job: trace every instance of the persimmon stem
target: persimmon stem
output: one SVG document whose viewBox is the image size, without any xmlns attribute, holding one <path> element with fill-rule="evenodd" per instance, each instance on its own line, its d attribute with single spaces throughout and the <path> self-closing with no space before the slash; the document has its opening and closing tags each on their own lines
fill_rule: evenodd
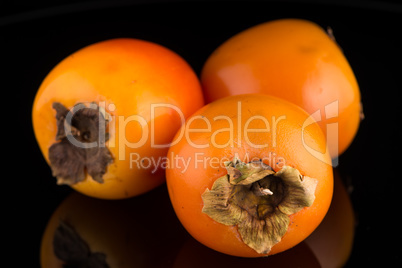
<svg viewBox="0 0 402 268">
<path fill-rule="evenodd" d="M 267 189 L 260 188 L 262 194 L 265 195 L 273 195 L 273 192 L 271 190 Z"/>
<path fill-rule="evenodd" d="M 252 192 L 257 196 L 262 196 L 273 195 L 273 191 L 266 187 L 262 187 L 258 182 L 256 184 L 252 185 Z"/>
</svg>

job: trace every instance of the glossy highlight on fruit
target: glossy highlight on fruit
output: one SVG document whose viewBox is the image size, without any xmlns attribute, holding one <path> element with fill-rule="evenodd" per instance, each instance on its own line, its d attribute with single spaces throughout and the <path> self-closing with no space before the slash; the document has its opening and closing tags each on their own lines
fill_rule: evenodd
<svg viewBox="0 0 402 268">
<path fill-rule="evenodd" d="M 358 129 L 362 116 L 362 111 L 360 91 L 355 75 L 340 47 L 334 39 L 332 32 L 328 33 L 318 25 L 308 20 L 285 18 L 262 23 L 238 33 L 219 46 L 207 59 L 201 73 L 201 80 L 206 100 L 210 102 L 227 96 L 250 93 L 261 93 L 271 95 L 285 99 L 303 108 L 317 120 L 328 140 L 331 157 L 335 158 L 346 150 L 353 141 Z"/>
<path fill-rule="evenodd" d="M 146 192 L 164 183 L 164 171 L 159 159 L 165 157 L 172 138 L 186 118 L 204 105 L 200 82 L 190 65 L 176 53 L 161 45 L 143 40 L 128 38 L 117 38 L 98 42 L 87 46 L 71 54 L 55 66 L 44 79 L 36 95 L 32 110 L 33 127 L 36 139 L 42 152 L 59 184 L 67 184 L 76 190 L 89 196 L 106 199 L 119 199 L 132 197 Z"/>
<path fill-rule="evenodd" d="M 262 94 L 246 94 L 227 97 L 210 103 L 199 110 L 187 119 L 186 123 L 178 132 L 168 153 L 169 162 L 166 172 L 169 195 L 178 218 L 190 234 L 201 243 L 212 249 L 225 254 L 242 257 L 257 257 L 275 254 L 289 249 L 298 244 L 314 231 L 326 214 L 331 202 L 333 187 L 333 176 L 330 156 L 326 148 L 325 138 L 320 128 L 305 111 L 296 105 L 282 99 Z M 311 150 L 321 153 L 312 155 Z"/>
</svg>

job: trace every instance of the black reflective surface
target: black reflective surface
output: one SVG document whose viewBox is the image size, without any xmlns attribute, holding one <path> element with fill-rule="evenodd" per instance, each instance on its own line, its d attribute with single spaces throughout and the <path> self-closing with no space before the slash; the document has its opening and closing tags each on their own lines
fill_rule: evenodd
<svg viewBox="0 0 402 268">
<path fill-rule="evenodd" d="M 44 4 L 38 6 L 38 12 L 32 6 L 20 8 L 26 13 L 19 13 L 19 6 L 2 10 L 0 20 L 1 59 L 2 115 L 3 157 L 2 196 L 2 219 L 6 250 L 5 258 L 14 261 L 13 267 L 39 267 L 39 254 L 42 235 L 53 212 L 72 191 L 67 186 L 57 186 L 48 166 L 42 156 L 36 143 L 31 124 L 31 110 L 34 96 L 42 80 L 55 64 L 71 53 L 82 47 L 98 41 L 116 37 L 134 37 L 159 43 L 175 51 L 188 61 L 198 75 L 205 60 L 216 47 L 231 36 L 253 25 L 278 18 L 291 17 L 309 19 L 325 27 L 330 26 L 352 67 L 360 86 L 364 108 L 365 118 L 352 145 L 340 158 L 338 170 L 348 189 L 357 220 L 352 252 L 346 267 L 361 265 L 390 265 L 394 267 L 402 264 L 402 248 L 398 242 L 402 239 L 399 221 L 401 179 L 398 170 L 400 166 L 400 92 L 402 85 L 400 80 L 401 68 L 401 43 L 399 39 L 402 23 L 401 5 L 372 5 L 322 4 L 297 1 L 279 2 L 268 1 L 248 2 L 189 2 L 171 3 L 164 1 L 158 3 L 102 2 L 98 4 L 90 2 L 81 5 L 77 0 L 76 4 L 63 8 L 50 8 Z"/>
</svg>

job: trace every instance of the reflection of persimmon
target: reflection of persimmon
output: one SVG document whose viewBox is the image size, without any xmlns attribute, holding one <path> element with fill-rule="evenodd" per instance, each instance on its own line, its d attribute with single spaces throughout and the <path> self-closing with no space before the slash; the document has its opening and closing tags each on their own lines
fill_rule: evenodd
<svg viewBox="0 0 402 268">
<path fill-rule="evenodd" d="M 345 56 L 335 41 L 318 25 L 312 22 L 300 19 L 280 19 L 256 25 L 237 34 L 219 46 L 208 58 L 202 70 L 201 79 L 207 101 L 209 102 L 226 96 L 249 93 L 264 93 L 285 99 L 300 106 L 311 114 L 321 112 L 322 120 L 318 122 L 324 132 L 334 133 L 329 142 L 329 148 L 333 157 L 345 151 L 354 139 L 360 123 L 360 90 L 354 74 Z M 329 123 L 335 123 L 334 119 L 338 124 L 338 130 L 327 128 Z M 326 118 L 333 121 L 324 120 L 324 113 Z"/>
<path fill-rule="evenodd" d="M 305 241 L 314 252 L 321 264 L 325 268 L 334 268 L 341 267 L 346 263 L 350 256 L 352 249 L 354 239 L 355 223 L 355 217 L 351 201 L 342 181 L 338 170 L 334 168 L 334 189 L 333 200 L 327 214 L 321 224 L 317 228 Z"/>
<path fill-rule="evenodd" d="M 147 267 L 165 267 L 164 265 L 171 262 L 184 239 L 186 233 L 177 220 L 171 207 L 165 187 L 160 187 L 151 192 L 132 199 L 110 201 L 91 198 L 78 193 L 74 192 L 63 201 L 50 218 L 42 238 L 40 259 L 42 268 L 82 267 L 97 268 L 109 267 L 118 268 Z"/>
<path fill-rule="evenodd" d="M 231 256 L 217 252 L 201 244 L 194 239 L 190 238 L 183 244 L 182 248 L 178 254 L 174 263 L 173 268 L 221 268 L 225 267 L 236 268 L 262 268 L 271 267 L 292 268 L 296 267 L 301 268 L 317 268 L 321 267 L 317 259 L 314 254 L 305 242 L 303 242 L 292 248 L 284 252 L 274 255 L 262 258 L 244 258 Z"/>
<path fill-rule="evenodd" d="M 169 165 L 166 171 L 168 189 L 173 206 L 181 222 L 193 237 L 203 244 L 222 253 L 242 257 L 259 257 L 284 251 L 299 243 L 312 233 L 324 217 L 331 202 L 333 186 L 333 176 L 329 153 L 321 154 L 321 158 L 311 154 L 307 147 L 312 145 L 316 151 L 326 151 L 325 137 L 317 124 L 312 124 L 306 129 L 301 128 L 310 116 L 299 107 L 285 100 L 262 94 L 249 94 L 232 96 L 218 100 L 205 106 L 190 117 L 182 129 L 187 129 L 186 136 L 170 147 L 168 155 L 170 162 L 177 165 Z"/>
</svg>

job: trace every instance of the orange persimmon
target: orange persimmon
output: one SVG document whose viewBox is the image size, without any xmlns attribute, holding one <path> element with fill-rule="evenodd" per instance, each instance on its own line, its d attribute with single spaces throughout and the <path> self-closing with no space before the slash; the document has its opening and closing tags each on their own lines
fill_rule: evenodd
<svg viewBox="0 0 402 268">
<path fill-rule="evenodd" d="M 32 111 L 33 129 L 41 151 L 52 169 L 53 176 L 57 178 L 58 184 L 67 184 L 76 190 L 89 196 L 106 199 L 118 199 L 131 197 L 148 191 L 164 182 L 164 172 L 160 159 L 165 157 L 171 140 L 187 116 L 203 106 L 204 102 L 199 80 L 192 68 L 181 56 L 161 45 L 143 40 L 127 38 L 118 38 L 99 42 L 80 49 L 64 59 L 52 69 L 41 84 L 34 101 Z"/>
<path fill-rule="evenodd" d="M 168 153 L 168 163 L 166 173 L 169 195 L 178 218 L 190 234 L 201 243 L 217 251 L 234 256 L 247 257 L 254 257 L 270 255 L 284 251 L 298 244 L 314 231 L 326 214 L 331 202 L 333 187 L 333 176 L 330 156 L 326 148 L 326 140 L 318 124 L 302 109 L 296 105 L 282 99 L 262 94 L 246 94 L 227 97 L 210 103 L 191 115 L 176 135 Z"/>
<path fill-rule="evenodd" d="M 207 103 L 226 96 L 249 93 L 263 93 L 283 98 L 300 106 L 310 114 L 313 114 L 327 137 L 331 157 L 335 158 L 347 149 L 355 137 L 362 117 L 360 91 L 356 78 L 352 69 L 341 49 L 334 39 L 332 34 L 328 34 L 318 25 L 310 21 L 301 19 L 278 19 L 254 26 L 235 35 L 222 44 L 209 56 L 204 65 L 201 74 L 201 81 Z"/>
</svg>

